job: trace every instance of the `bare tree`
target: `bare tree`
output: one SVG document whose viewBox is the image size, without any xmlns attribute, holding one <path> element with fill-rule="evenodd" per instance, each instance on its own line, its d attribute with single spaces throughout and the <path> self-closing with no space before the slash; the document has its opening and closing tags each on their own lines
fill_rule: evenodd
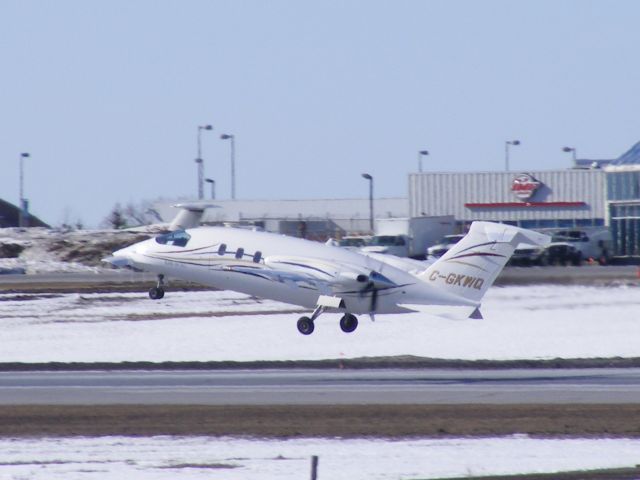
<svg viewBox="0 0 640 480">
<path fill-rule="evenodd" d="M 143 200 L 136 204 L 131 201 L 123 207 L 120 203 L 116 203 L 109 215 L 100 224 L 106 228 L 120 229 L 148 225 L 155 223 L 162 222 L 158 212 L 153 209 L 153 204 L 147 200 Z"/>
<path fill-rule="evenodd" d="M 124 212 L 120 204 L 121 203 L 116 203 L 109 215 L 105 219 L 102 223 L 107 226 L 114 229 L 122 229 L 127 227 L 127 220 Z"/>
</svg>

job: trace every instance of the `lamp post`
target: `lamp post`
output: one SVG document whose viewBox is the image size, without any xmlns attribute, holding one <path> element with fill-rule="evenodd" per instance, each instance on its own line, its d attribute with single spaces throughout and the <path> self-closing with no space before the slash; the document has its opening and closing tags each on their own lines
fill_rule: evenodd
<svg viewBox="0 0 640 480">
<path fill-rule="evenodd" d="M 576 165 L 577 167 L 577 161 L 576 157 L 577 153 L 576 152 L 576 148 L 572 147 L 568 147 L 566 146 L 561 150 L 564 152 L 572 152 L 573 165 L 575 169 Z"/>
<path fill-rule="evenodd" d="M 369 181 L 369 199 L 370 221 L 370 229 L 373 234 L 374 231 L 374 219 L 373 196 L 373 178 L 370 174 L 366 173 L 362 173 L 361 176 Z"/>
<path fill-rule="evenodd" d="M 219 137 L 223 140 L 230 140 L 230 150 L 231 172 L 231 199 L 235 200 L 236 196 L 235 183 L 235 139 L 234 135 L 230 134 L 223 134 Z"/>
<path fill-rule="evenodd" d="M 215 199 L 215 180 L 208 178 L 206 178 L 205 181 L 206 182 L 210 184 L 211 184 L 211 198 L 212 200 Z"/>
<path fill-rule="evenodd" d="M 197 135 L 197 157 L 195 161 L 197 165 L 198 183 L 198 199 L 202 200 L 204 197 L 204 188 L 203 184 L 204 174 L 204 165 L 202 156 L 201 139 L 201 134 L 202 130 L 213 130 L 212 125 L 206 125 L 202 126 L 198 126 Z"/>
<path fill-rule="evenodd" d="M 20 202 L 19 211 L 19 227 L 27 227 L 29 214 L 28 213 L 28 201 L 24 197 L 24 159 L 30 157 L 30 154 L 25 152 L 20 154 L 19 173 L 19 204 Z"/>
<path fill-rule="evenodd" d="M 426 150 L 422 150 L 418 152 L 418 169 L 419 173 L 422 173 L 423 171 L 422 157 L 425 156 L 429 155 L 429 152 Z"/>
<path fill-rule="evenodd" d="M 518 140 L 513 140 L 511 141 L 506 141 L 505 144 L 505 169 L 508 173 L 510 171 L 509 164 L 509 148 L 511 145 L 515 146 L 520 145 L 520 141 Z"/>
</svg>

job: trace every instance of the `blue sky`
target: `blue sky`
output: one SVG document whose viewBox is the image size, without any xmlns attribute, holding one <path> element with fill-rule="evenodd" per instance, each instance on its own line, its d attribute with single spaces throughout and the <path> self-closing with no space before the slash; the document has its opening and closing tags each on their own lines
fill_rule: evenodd
<svg viewBox="0 0 640 480">
<path fill-rule="evenodd" d="M 165 1 L 3 0 L 0 4 L 0 152 L 0 197 L 17 204 L 19 153 L 29 151 L 25 189 L 34 213 L 53 224 L 80 219 L 95 227 L 116 203 L 196 195 L 196 126 L 211 123 L 215 131 L 202 133 L 206 175 L 217 180 L 219 198 L 230 196 L 229 143 L 219 140 L 220 133 L 233 133 L 237 140 L 237 198 L 343 198 L 367 196 L 367 185 L 360 172 L 372 173 L 378 196 L 406 196 L 408 172 L 417 170 L 417 150 L 429 149 L 425 171 L 503 170 L 505 140 L 518 139 L 523 143 L 511 150 L 511 168 L 517 170 L 565 168 L 570 165 L 570 155 L 561 151 L 564 145 L 576 147 L 580 158 L 614 158 L 640 139 L 640 69 L 638 60 L 640 1 L 378 1 L 374 0 L 272 1 Z"/>
</svg>

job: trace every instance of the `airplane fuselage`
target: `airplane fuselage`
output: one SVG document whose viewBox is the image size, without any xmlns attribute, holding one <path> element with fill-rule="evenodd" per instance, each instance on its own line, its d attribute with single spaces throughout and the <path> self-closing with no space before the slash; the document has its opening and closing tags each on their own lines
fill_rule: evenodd
<svg viewBox="0 0 640 480">
<path fill-rule="evenodd" d="M 482 318 L 479 308 L 482 298 L 510 257 L 518 244 L 524 241 L 541 245 L 548 243 L 549 236 L 516 227 L 486 222 L 474 222 L 465 236 L 443 256 L 432 264 L 380 254 L 362 254 L 337 247 L 282 235 L 232 228 L 209 227 L 175 230 L 115 252 L 107 261 L 116 266 L 126 266 L 158 274 L 158 285 L 149 290 L 150 299 L 159 299 L 164 297 L 164 277 L 172 277 L 206 285 L 297 305 L 313 310 L 310 316 L 302 316 L 296 325 L 301 334 L 310 335 L 314 330 L 314 321 L 325 311 L 344 312 L 340 320 L 340 328 L 347 333 L 353 332 L 358 326 L 357 314 L 400 313 L 423 311 L 434 306 L 461 307 L 470 318 Z"/>
<path fill-rule="evenodd" d="M 356 282 L 352 276 L 341 283 L 341 272 L 335 265 L 348 266 L 350 272 L 357 272 L 364 277 L 375 271 L 390 281 L 388 285 L 378 289 L 375 309 L 376 313 L 398 313 L 412 311 L 397 305 L 403 303 L 424 303 L 430 299 L 437 303 L 437 292 L 431 293 L 428 285 L 406 272 L 370 257 L 344 249 L 307 240 L 263 232 L 221 227 L 203 227 L 184 231 L 183 239 L 174 231 L 175 240 L 169 239 L 165 244 L 166 235 L 145 241 L 114 253 L 115 257 L 126 256 L 136 268 L 221 289 L 233 290 L 261 298 L 268 298 L 312 309 L 317 305 L 319 295 L 337 296 L 345 300 L 344 308 L 336 309 L 356 314 L 371 313 L 371 294 L 366 288 L 366 281 Z M 290 279 L 286 274 L 268 275 L 271 269 L 292 273 Z M 307 279 L 299 279 L 307 273 L 311 273 Z"/>
</svg>

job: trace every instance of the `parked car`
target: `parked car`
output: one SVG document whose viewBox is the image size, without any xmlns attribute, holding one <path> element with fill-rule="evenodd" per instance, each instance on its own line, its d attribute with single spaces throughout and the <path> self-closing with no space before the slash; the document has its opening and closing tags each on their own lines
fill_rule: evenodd
<svg viewBox="0 0 640 480">
<path fill-rule="evenodd" d="M 406 258 L 408 255 L 410 239 L 405 235 L 374 235 L 370 240 L 367 246 L 363 250 L 364 252 L 388 254 Z"/>
<path fill-rule="evenodd" d="M 345 248 L 349 250 L 358 250 L 363 247 L 367 245 L 367 242 L 370 237 L 354 236 L 346 236 L 338 241 L 338 246 Z"/>
<path fill-rule="evenodd" d="M 509 262 L 512 265 L 527 266 L 536 265 L 543 266 L 548 265 L 548 254 L 545 248 L 540 246 L 522 243 L 517 246 Z"/>
<path fill-rule="evenodd" d="M 408 257 L 421 260 L 425 258 L 427 247 L 443 235 L 450 233 L 455 229 L 455 218 L 451 215 L 443 216 L 423 216 L 417 217 L 383 218 L 376 220 L 375 234 L 362 251 L 367 252 L 388 254 L 402 257 Z"/>
<path fill-rule="evenodd" d="M 602 265 L 608 264 L 610 257 L 611 234 L 608 229 L 591 230 L 591 231 L 571 229 L 572 230 L 560 230 L 553 233 L 551 243 L 546 246 L 546 253 L 549 264 L 564 264 L 581 265 L 584 260 L 596 261 Z"/>
<path fill-rule="evenodd" d="M 577 266 L 581 265 L 583 259 L 580 251 L 575 246 L 570 243 L 564 242 L 555 242 L 546 246 L 546 256 L 549 265 L 572 265 Z"/>
<path fill-rule="evenodd" d="M 438 258 L 445 254 L 450 248 L 461 240 L 465 235 L 463 234 L 455 234 L 451 235 L 446 235 L 440 240 L 438 244 L 432 246 L 427 249 L 427 258 L 429 259 Z"/>
</svg>

